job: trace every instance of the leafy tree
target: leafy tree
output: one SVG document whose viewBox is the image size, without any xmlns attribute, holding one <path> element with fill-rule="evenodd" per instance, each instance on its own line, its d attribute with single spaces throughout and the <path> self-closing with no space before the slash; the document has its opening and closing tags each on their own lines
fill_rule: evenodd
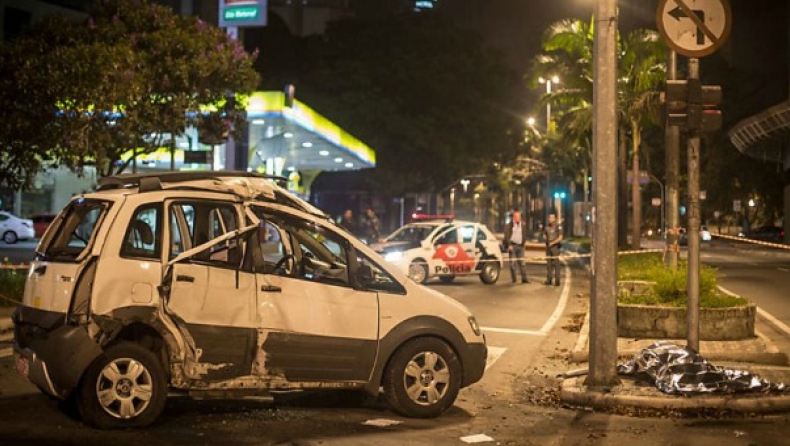
<svg viewBox="0 0 790 446">
<path fill-rule="evenodd" d="M 377 187 L 380 192 L 397 194 L 420 191 L 436 191 L 465 175 L 493 171 L 495 164 L 506 165 L 518 154 L 523 117 L 517 110 L 519 101 L 511 94 L 518 78 L 506 68 L 501 55 L 484 46 L 476 34 L 461 30 L 431 15 L 409 15 L 370 21 L 346 20 L 332 23 L 323 41 L 313 41 L 306 58 L 309 62 L 297 82 L 297 91 L 320 111 L 376 149 L 378 158 Z"/>
<path fill-rule="evenodd" d="M 40 163 L 43 156 L 52 157 L 55 162 L 79 169 L 87 164 L 95 164 L 100 175 L 120 173 L 128 167 L 133 157 L 122 160 L 124 154 L 131 150 L 138 154 L 157 150 L 167 139 L 172 144 L 175 136 L 182 134 L 189 123 L 201 126 L 221 121 L 225 130 L 242 122 L 243 101 L 226 101 L 229 92 L 244 94 L 255 90 L 259 79 L 252 66 L 256 56 L 244 51 L 241 45 L 219 29 L 195 18 L 176 15 L 171 9 L 140 0 L 95 0 L 86 19 L 78 22 L 52 17 L 41 21 L 3 50 L 3 70 L 12 73 L 15 82 L 2 83 L 3 95 L 25 94 L 30 100 L 12 118 L 20 121 L 37 115 L 38 136 L 16 140 L 12 133 L 0 134 L 0 143 L 8 149 L 7 160 L 25 160 L 25 169 L 6 170 L 6 181 L 13 186 L 30 181 L 30 171 Z M 21 147 L 31 145 L 37 149 L 34 157 L 20 152 Z M 209 109 L 214 113 L 197 113 Z"/>
</svg>

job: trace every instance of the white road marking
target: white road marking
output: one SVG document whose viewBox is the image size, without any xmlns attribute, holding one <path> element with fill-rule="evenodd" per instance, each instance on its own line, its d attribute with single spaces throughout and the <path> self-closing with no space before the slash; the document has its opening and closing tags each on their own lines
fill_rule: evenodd
<svg viewBox="0 0 790 446">
<path fill-rule="evenodd" d="M 546 336 L 560 318 L 567 304 L 570 288 L 569 283 L 572 281 L 571 270 L 562 258 L 565 272 L 565 277 L 561 294 L 560 299 L 552 314 L 540 330 L 528 330 L 504 328 L 492 327 L 481 327 L 481 330 L 489 332 L 535 336 Z"/>
<path fill-rule="evenodd" d="M 9 341 L 11 341 L 12 340 L 14 335 L 12 331 L 11 333 L 9 330 L 9 332 L 4 334 L 0 334 L 0 342 Z"/>
<path fill-rule="evenodd" d="M 488 346 L 488 352 L 485 369 L 487 370 L 490 367 L 503 355 L 507 348 Z"/>
<path fill-rule="evenodd" d="M 541 331 L 532 330 L 512 329 L 507 328 L 485 327 L 481 327 L 482 332 L 492 332 L 512 334 L 518 334 L 534 336 L 544 336 L 547 334 Z"/>
<path fill-rule="evenodd" d="M 553 313 L 543 326 L 540 331 L 545 334 L 549 332 L 557 322 L 561 316 L 567 304 L 570 289 L 571 275 L 571 270 L 563 259 L 561 259 L 565 272 L 565 279 L 563 282 L 563 288 L 559 302 Z"/>
<path fill-rule="evenodd" d="M 7 348 L 3 349 L 0 349 L 0 358 L 3 358 L 11 356 L 13 353 L 13 349 L 11 348 Z"/>
<path fill-rule="evenodd" d="M 790 272 L 790 270 L 787 270 L 789 269 L 778 267 L 780 268 L 776 268 L 780 271 L 785 272 Z"/>
<path fill-rule="evenodd" d="M 786 334 L 790 336 L 790 328 L 786 324 L 779 320 L 769 313 L 758 306 L 756 310 L 759 315 L 767 319 L 779 329 Z M 730 295 L 736 295 L 736 294 L 721 286 L 719 286 L 719 289 Z"/>
<path fill-rule="evenodd" d="M 770 314 L 759 307 L 756 308 L 758 314 L 767 319 L 786 334 L 790 336 L 790 328 L 785 324 Z"/>
</svg>

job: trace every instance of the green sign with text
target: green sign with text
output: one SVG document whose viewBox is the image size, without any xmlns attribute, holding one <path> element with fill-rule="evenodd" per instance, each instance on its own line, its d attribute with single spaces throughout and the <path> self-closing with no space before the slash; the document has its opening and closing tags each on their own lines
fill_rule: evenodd
<svg viewBox="0 0 790 446">
<path fill-rule="evenodd" d="M 219 4 L 220 6 L 219 27 L 240 27 L 265 26 L 267 17 L 266 11 L 267 7 L 267 0 L 220 0 Z"/>
</svg>

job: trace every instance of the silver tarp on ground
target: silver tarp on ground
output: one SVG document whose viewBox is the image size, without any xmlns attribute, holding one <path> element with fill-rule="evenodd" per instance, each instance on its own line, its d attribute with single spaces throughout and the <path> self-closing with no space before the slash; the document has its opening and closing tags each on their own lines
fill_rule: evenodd
<svg viewBox="0 0 790 446">
<path fill-rule="evenodd" d="M 659 341 L 640 351 L 631 360 L 618 365 L 618 373 L 627 375 L 645 374 L 652 378 L 658 389 L 667 394 L 724 393 L 767 392 L 785 392 L 787 387 L 783 384 L 775 384 L 744 371 L 726 369 L 712 365 L 694 350 L 688 347 L 682 347 L 668 341 Z"/>
</svg>

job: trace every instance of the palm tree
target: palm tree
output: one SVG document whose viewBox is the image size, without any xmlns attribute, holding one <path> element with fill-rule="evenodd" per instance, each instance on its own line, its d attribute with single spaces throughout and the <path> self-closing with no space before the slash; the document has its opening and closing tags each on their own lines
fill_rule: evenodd
<svg viewBox="0 0 790 446">
<path fill-rule="evenodd" d="M 633 213 L 631 245 L 633 249 L 639 249 L 641 242 L 640 152 L 642 128 L 650 122 L 656 123 L 659 109 L 659 88 L 666 80 L 666 48 L 655 31 L 635 30 L 625 36 L 621 43 L 619 70 L 621 76 L 618 89 L 620 117 L 622 124 L 631 134 L 632 170 L 632 195 Z"/>
<path fill-rule="evenodd" d="M 593 63 L 593 24 L 579 20 L 565 19 L 550 26 L 545 33 L 542 46 L 544 52 L 537 56 L 532 71 L 533 82 L 540 75 L 547 73 L 558 73 L 563 79 L 562 88 L 542 97 L 542 103 L 550 102 L 555 105 L 557 121 L 563 129 L 560 140 L 561 146 L 573 148 L 570 153 L 591 160 L 590 142 L 592 131 Z M 620 116 L 620 145 L 625 149 L 629 132 L 631 137 L 633 184 L 632 246 L 639 247 L 641 220 L 641 195 L 639 189 L 639 152 L 642 130 L 651 120 L 658 108 L 658 89 L 665 79 L 664 62 L 666 49 L 654 31 L 644 30 L 634 30 L 618 40 L 618 108 Z M 627 226 L 622 218 L 626 218 L 627 208 L 622 206 L 618 238 L 620 245 L 625 245 Z M 623 167 L 620 177 L 621 203 L 625 204 L 626 175 Z M 579 159 L 581 165 L 589 166 L 591 162 L 585 163 Z M 585 148 L 588 152 L 582 153 L 577 148 Z M 621 159 L 625 163 L 625 154 L 621 154 Z"/>
</svg>

